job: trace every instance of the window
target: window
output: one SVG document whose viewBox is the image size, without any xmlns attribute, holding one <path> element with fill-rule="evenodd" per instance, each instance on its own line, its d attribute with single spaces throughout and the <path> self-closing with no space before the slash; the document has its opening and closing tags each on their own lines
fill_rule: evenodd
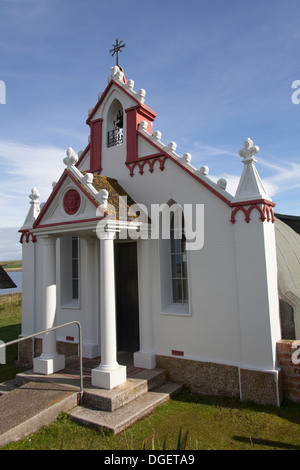
<svg viewBox="0 0 300 470">
<path fill-rule="evenodd" d="M 78 299 L 79 295 L 79 246 L 78 248 L 79 241 L 77 237 L 73 237 L 72 240 L 72 257 L 71 261 L 72 267 L 72 299 Z"/>
<path fill-rule="evenodd" d="M 79 308 L 80 294 L 80 238 L 64 235 L 59 239 L 60 253 L 60 303 L 62 307 L 69 308 Z"/>
<path fill-rule="evenodd" d="M 177 304 L 188 304 L 188 282 L 187 265 L 186 242 L 184 231 L 184 218 L 182 214 L 181 224 L 175 224 L 174 212 L 171 217 L 170 226 L 170 235 L 171 257 L 172 288 L 173 302 Z"/>
<path fill-rule="evenodd" d="M 112 147 L 117 146 L 123 144 L 123 129 L 124 125 L 123 120 L 123 109 L 121 104 L 116 98 L 112 103 L 109 109 L 107 117 L 107 147 Z"/>
</svg>

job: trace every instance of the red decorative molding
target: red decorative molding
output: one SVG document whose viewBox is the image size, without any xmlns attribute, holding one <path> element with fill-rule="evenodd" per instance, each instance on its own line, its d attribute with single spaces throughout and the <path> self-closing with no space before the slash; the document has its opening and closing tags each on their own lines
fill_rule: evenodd
<svg viewBox="0 0 300 470">
<path fill-rule="evenodd" d="M 27 229 L 28 230 L 19 230 L 20 234 L 21 232 L 20 241 L 21 245 L 24 241 L 24 238 L 26 243 L 29 243 L 30 239 L 34 244 L 36 241 L 36 236 Z"/>
<path fill-rule="evenodd" d="M 74 189 L 71 189 L 65 194 L 63 203 L 65 212 L 70 215 L 73 215 L 77 213 L 80 207 L 81 203 L 81 199 L 80 195 L 78 191 Z"/>
<path fill-rule="evenodd" d="M 260 200 L 256 201 L 249 202 L 245 201 L 246 202 L 232 204 L 233 208 L 235 206 L 231 214 L 230 222 L 234 224 L 235 220 L 236 213 L 241 210 L 244 213 L 246 222 L 249 223 L 252 210 L 256 209 L 260 215 L 259 219 L 263 222 L 265 221 L 274 223 L 275 219 L 273 208 L 276 205 L 273 202 L 264 200 Z M 247 209 L 243 206 L 251 204 Z M 258 204 L 264 203 L 263 204 L 262 209 Z"/>
<path fill-rule="evenodd" d="M 139 173 L 142 175 L 144 172 L 144 168 L 146 164 L 148 164 L 150 173 L 151 172 L 152 174 L 154 170 L 154 165 L 158 160 L 159 164 L 159 168 L 162 172 L 164 169 L 164 164 L 167 158 L 167 156 L 163 154 L 159 153 L 158 154 L 142 157 L 136 160 L 126 164 L 129 169 L 130 173 L 130 176 L 133 177 L 134 173 L 134 168 L 137 166 L 139 169 Z"/>
</svg>

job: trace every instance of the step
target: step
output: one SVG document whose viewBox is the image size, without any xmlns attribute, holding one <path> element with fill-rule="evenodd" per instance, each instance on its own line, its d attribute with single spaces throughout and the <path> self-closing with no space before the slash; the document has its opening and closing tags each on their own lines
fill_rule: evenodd
<svg viewBox="0 0 300 470">
<path fill-rule="evenodd" d="M 17 389 L 11 391 L 0 396 L 0 445 L 1 447 L 11 442 L 24 438 L 40 429 L 42 426 L 47 425 L 56 419 L 61 412 L 67 412 L 78 405 L 78 393 L 57 384 L 35 382 L 26 384 Z"/>
<path fill-rule="evenodd" d="M 141 396 L 145 394 L 152 389 L 161 385 L 166 382 L 166 372 L 162 369 L 145 370 L 147 369 L 141 370 L 132 377 L 128 377 L 127 381 L 112 390 L 106 390 L 90 386 L 87 383 L 84 388 L 83 401 L 84 406 L 100 410 L 112 412 L 120 408 Z"/>
<path fill-rule="evenodd" d="M 99 427 L 111 430 L 115 434 L 119 433 L 135 422 L 143 418 L 154 410 L 158 406 L 169 400 L 174 394 L 178 393 L 182 388 L 182 384 L 167 382 L 155 388 L 112 412 L 108 411 L 91 409 L 85 406 L 78 406 L 68 412 L 68 413 L 72 419 L 82 424 Z"/>
<path fill-rule="evenodd" d="M 130 373 L 126 382 L 112 390 L 105 390 L 91 385 L 91 378 L 89 374 L 85 374 L 84 381 L 83 404 L 91 408 L 101 409 L 107 411 L 113 411 L 121 407 L 145 393 L 153 388 L 163 384 L 166 380 L 166 372 L 162 369 L 156 368 L 151 370 L 143 369 L 135 369 Z M 63 371 L 46 376 L 37 374 L 30 370 L 16 375 L 15 382 L 15 386 L 21 386 L 29 382 L 56 383 L 72 388 L 77 391 L 79 386 L 79 378 L 78 374 L 68 374 Z"/>
</svg>

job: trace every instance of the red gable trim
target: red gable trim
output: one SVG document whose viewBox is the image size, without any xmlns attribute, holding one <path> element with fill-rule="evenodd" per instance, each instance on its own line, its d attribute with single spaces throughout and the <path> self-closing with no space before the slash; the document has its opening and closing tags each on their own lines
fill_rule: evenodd
<svg viewBox="0 0 300 470">
<path fill-rule="evenodd" d="M 168 158 L 178 165 L 180 167 L 187 173 L 193 177 L 194 179 L 200 183 L 210 191 L 213 193 L 229 206 L 231 207 L 231 203 L 228 199 L 218 192 L 204 181 L 202 180 L 189 169 L 183 165 L 183 164 L 168 153 L 162 148 L 157 145 L 151 140 L 146 136 L 139 131 L 137 129 L 137 134 L 144 138 L 147 141 L 155 147 L 158 151 L 162 153 Z M 138 163 L 139 159 L 135 161 Z M 136 162 L 132 162 L 130 163 L 134 163 Z"/>
<path fill-rule="evenodd" d="M 38 228 L 41 226 L 41 222 L 51 205 L 58 192 L 65 180 L 69 177 L 79 189 L 92 203 L 96 208 L 100 205 L 78 181 L 67 169 L 65 169 L 60 179 L 42 209 L 33 226 L 33 228 Z M 59 223 L 53 225 L 62 225 L 63 222 Z M 74 221 L 71 222 L 74 223 Z"/>
</svg>

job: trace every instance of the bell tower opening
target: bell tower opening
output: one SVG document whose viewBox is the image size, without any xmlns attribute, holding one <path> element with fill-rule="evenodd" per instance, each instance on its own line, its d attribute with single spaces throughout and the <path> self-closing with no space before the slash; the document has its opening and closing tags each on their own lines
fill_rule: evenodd
<svg viewBox="0 0 300 470">
<path fill-rule="evenodd" d="M 116 99 L 114 99 L 109 108 L 107 116 L 107 147 L 111 147 L 123 144 L 123 108 L 120 102 Z"/>
</svg>

